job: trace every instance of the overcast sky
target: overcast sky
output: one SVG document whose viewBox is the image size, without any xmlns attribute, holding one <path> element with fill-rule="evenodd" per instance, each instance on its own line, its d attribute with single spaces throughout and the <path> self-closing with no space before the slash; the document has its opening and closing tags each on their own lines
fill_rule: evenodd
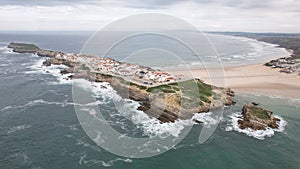
<svg viewBox="0 0 300 169">
<path fill-rule="evenodd" d="M 159 13 L 172 15 L 187 21 L 195 26 L 202 31 L 237 31 L 260 32 L 300 32 L 300 0 L 189 0 L 117 0 L 0 0 L 0 30 L 71 30 L 97 30 L 111 22 L 126 16 L 142 13 Z"/>
</svg>

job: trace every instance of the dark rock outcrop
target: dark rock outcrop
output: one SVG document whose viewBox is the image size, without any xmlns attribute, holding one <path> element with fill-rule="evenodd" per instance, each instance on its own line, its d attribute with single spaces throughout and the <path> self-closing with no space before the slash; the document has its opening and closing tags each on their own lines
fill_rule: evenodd
<svg viewBox="0 0 300 169">
<path fill-rule="evenodd" d="M 47 60 L 43 62 L 43 65 L 46 66 L 51 66 L 51 64 L 52 64 L 50 60 Z"/>
<path fill-rule="evenodd" d="M 11 48 L 14 52 L 21 53 L 35 53 L 39 50 L 40 50 L 38 46 L 37 48 L 37 46 L 33 44 L 30 44 L 16 43 L 13 42 L 9 44 L 8 47 L 9 48 Z"/>
<path fill-rule="evenodd" d="M 66 68 L 68 69 L 64 69 L 59 72 L 62 74 L 67 74 L 75 72 L 74 71 L 74 69 L 72 68 Z"/>
<path fill-rule="evenodd" d="M 40 49 L 36 51 L 36 54 L 39 56 L 44 57 L 48 57 L 53 58 L 59 55 L 61 56 L 65 54 L 64 53 L 50 50 L 48 50 Z"/>
<path fill-rule="evenodd" d="M 238 121 L 239 124 L 241 129 L 250 128 L 254 130 L 264 130 L 268 127 L 273 128 L 278 128 L 277 122 L 281 120 L 278 119 L 271 115 L 274 114 L 270 111 L 257 106 L 257 105 L 250 104 L 246 104 L 245 106 L 244 104 L 242 111 L 243 119 Z"/>
</svg>

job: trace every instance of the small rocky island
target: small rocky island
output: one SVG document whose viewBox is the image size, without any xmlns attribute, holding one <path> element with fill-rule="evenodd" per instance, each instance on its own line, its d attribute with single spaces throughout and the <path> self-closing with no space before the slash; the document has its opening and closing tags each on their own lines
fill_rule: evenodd
<svg viewBox="0 0 300 169">
<path fill-rule="evenodd" d="M 238 121 L 239 126 L 241 129 L 250 128 L 254 130 L 264 130 L 268 127 L 273 128 L 278 128 L 278 122 L 281 120 L 271 115 L 273 114 L 273 113 L 260 107 L 259 108 L 257 104 L 245 104 L 243 107 L 242 111 L 243 119 L 239 120 Z"/>
</svg>

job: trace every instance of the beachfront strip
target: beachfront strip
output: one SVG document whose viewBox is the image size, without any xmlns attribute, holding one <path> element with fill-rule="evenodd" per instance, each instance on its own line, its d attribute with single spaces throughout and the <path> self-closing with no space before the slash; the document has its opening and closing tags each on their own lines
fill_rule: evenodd
<svg viewBox="0 0 300 169">
<path fill-rule="evenodd" d="M 117 61 L 113 59 L 109 58 L 104 58 L 81 54 L 66 54 L 60 53 L 54 57 L 58 59 L 62 59 L 84 65 L 90 69 L 90 72 L 97 73 L 106 74 L 114 76 L 122 77 L 125 79 L 143 86 L 155 86 L 167 83 L 174 82 L 179 78 L 168 73 L 160 70 L 155 70 L 151 68 L 143 66 L 137 64 L 133 64 Z"/>
<path fill-rule="evenodd" d="M 283 57 L 285 58 L 281 58 L 273 60 L 272 60 L 264 65 L 274 68 L 279 68 L 280 70 L 279 72 L 287 73 L 291 74 L 292 73 L 298 73 L 299 76 L 300 74 L 300 58 L 294 57 Z"/>
</svg>

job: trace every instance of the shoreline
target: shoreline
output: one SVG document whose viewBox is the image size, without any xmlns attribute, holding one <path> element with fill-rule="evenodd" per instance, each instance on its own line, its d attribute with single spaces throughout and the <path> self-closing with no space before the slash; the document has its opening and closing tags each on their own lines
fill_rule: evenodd
<svg viewBox="0 0 300 169">
<path fill-rule="evenodd" d="M 196 78 L 200 78 L 205 82 L 210 84 L 215 85 L 212 81 L 219 81 L 215 79 L 224 78 L 223 82 L 224 87 L 230 88 L 237 93 L 258 94 L 263 94 L 271 96 L 277 96 L 285 98 L 299 99 L 300 93 L 300 76 L 296 74 L 290 74 L 282 73 L 277 69 L 268 67 L 263 65 L 264 63 L 260 64 L 254 64 L 243 66 L 237 66 L 227 67 L 217 70 L 225 74 L 218 77 L 210 77 L 208 74 L 206 69 L 202 68 L 193 68 L 190 70 L 183 71 L 177 70 L 170 70 L 170 72 L 176 75 L 187 76 L 191 76 L 188 74 L 192 74 Z"/>
<path fill-rule="evenodd" d="M 251 63 L 244 65 L 238 65 L 228 66 L 224 65 L 223 68 L 216 68 L 219 73 L 223 73 L 217 77 L 209 76 L 207 69 L 203 68 L 198 68 L 194 66 L 189 70 L 181 71 L 173 69 L 168 70 L 175 75 L 180 75 L 183 77 L 188 77 L 192 74 L 195 78 L 199 78 L 205 82 L 212 85 L 218 85 L 226 88 L 230 88 L 236 93 L 251 94 L 266 95 L 270 97 L 278 97 L 284 99 L 294 99 L 299 100 L 300 92 L 300 72 L 291 74 L 280 72 L 280 68 L 273 68 L 264 64 L 269 63 L 272 59 L 268 61 L 261 61 L 257 63 Z M 275 60 L 282 58 L 289 58 L 295 55 L 294 51 L 288 48 L 282 47 L 289 54 L 286 56 L 279 56 L 272 58 Z M 246 37 L 244 38 L 254 39 L 261 42 L 267 43 L 273 45 L 277 45 L 279 44 L 270 43 L 253 38 Z M 223 83 L 215 79 L 219 79 L 224 78 Z M 212 67 L 208 72 L 215 72 Z M 214 84 L 213 81 L 219 82 L 218 84 Z"/>
<path fill-rule="evenodd" d="M 214 110 L 221 109 L 225 106 L 231 106 L 237 102 L 232 99 L 235 95 L 233 91 L 225 86 L 228 86 L 227 79 L 236 77 L 240 83 L 240 78 L 245 77 L 240 75 L 241 72 L 247 74 L 247 69 L 243 72 L 240 67 L 235 71 L 234 68 L 226 68 L 220 73 L 218 68 L 211 69 L 209 70 L 220 82 L 224 78 L 226 81 L 224 87 L 217 83 L 212 83 L 208 81 L 210 76 L 205 77 L 202 73 L 209 73 L 204 69 L 195 69 L 191 72 L 193 79 L 186 79 L 183 75 L 182 81 L 177 83 L 171 82 L 158 86 L 152 87 L 140 86 L 134 82 L 126 81 L 126 76 L 121 77 L 110 74 L 109 72 L 115 73 L 122 72 L 130 66 L 135 68 L 138 73 L 143 69 L 142 78 L 140 74 L 139 79 L 147 77 L 147 72 L 152 70 L 156 73 L 169 75 L 169 73 L 162 71 L 123 62 L 119 62 L 109 58 L 100 58 L 93 56 L 74 54 L 67 54 L 55 51 L 41 49 L 32 44 L 10 43 L 8 48 L 13 48 L 13 52 L 24 53 L 32 53 L 42 57 L 49 58 L 43 62 L 43 66 L 64 65 L 69 67 L 60 71 L 61 74 L 71 74 L 68 79 L 84 79 L 93 82 L 108 82 L 117 93 L 123 98 L 130 99 L 139 103 L 137 110 L 142 111 L 149 116 L 157 119 L 161 122 L 175 122 L 178 120 L 184 120 L 191 119 L 197 124 L 203 124 L 202 119 L 193 119 L 196 114 L 209 112 Z M 238 123 L 243 125 L 240 129 L 250 128 L 254 130 L 264 130 L 269 127 L 274 128 L 278 128 L 276 122 L 280 120 L 273 117 L 272 112 L 259 107 L 257 102 L 252 102 L 253 106 L 245 104 L 242 110 L 245 114 L 249 114 L 249 117 L 244 115 L 243 120 L 239 120 Z M 237 75 L 228 76 L 228 72 L 235 72 L 239 73 Z M 246 76 L 247 80 L 251 77 L 257 78 L 260 72 L 256 75 Z M 78 100 L 81 105 L 81 99 L 72 97 L 74 101 Z M 110 65 L 110 68 L 102 69 Z M 196 77 L 199 72 L 199 78 Z M 136 76 L 136 72 L 132 75 Z M 225 74 L 225 76 L 219 76 Z"/>
<path fill-rule="evenodd" d="M 127 98 L 139 102 L 139 107 L 136 109 L 142 111 L 151 116 L 156 118 L 162 122 L 174 122 L 178 119 L 190 119 L 196 113 L 204 113 L 206 112 L 235 104 L 233 100 L 234 92 L 229 89 L 212 86 L 203 82 L 199 79 L 190 79 L 174 83 L 174 81 L 169 79 L 170 78 L 175 79 L 169 73 L 159 70 L 155 70 L 151 68 L 133 64 L 117 61 L 110 58 L 101 58 L 94 56 L 79 54 L 67 54 L 57 51 L 41 49 L 37 46 L 33 44 L 17 43 L 12 42 L 7 46 L 13 49 L 14 52 L 21 53 L 28 53 L 37 54 L 38 56 L 47 58 L 42 64 L 47 67 L 53 65 L 64 65 L 68 67 L 60 71 L 60 74 L 72 74 L 67 77 L 69 79 L 83 79 L 95 82 L 108 82 L 117 93 L 123 98 Z M 145 81 L 141 85 L 130 80 L 134 78 Z M 197 92 L 193 92 L 195 84 L 199 91 Z M 151 82 L 150 86 L 146 79 Z"/>
<path fill-rule="evenodd" d="M 223 68 L 215 68 L 209 69 L 209 73 L 214 74 L 210 77 L 207 71 L 205 68 L 198 68 L 195 66 L 191 66 L 190 69 L 184 69 L 186 70 L 175 68 L 168 69 L 165 71 L 177 77 L 180 77 L 179 81 L 185 80 L 189 80 L 192 78 L 198 78 L 202 80 L 206 83 L 212 85 L 226 88 L 230 88 L 234 91 L 238 93 L 255 94 L 265 94 L 270 96 L 274 96 L 284 98 L 299 99 L 300 93 L 300 76 L 296 74 L 290 74 L 279 72 L 279 69 L 269 67 L 265 66 L 265 62 L 261 61 L 259 64 L 255 63 L 251 63 L 248 65 L 239 65 L 227 66 Z M 285 48 L 289 54 L 289 56 L 282 56 L 284 57 L 288 57 L 294 53 L 292 51 Z M 34 46 L 34 50 L 25 51 L 31 53 L 38 49 Z M 41 54 L 45 55 L 53 51 L 47 51 Z M 55 53 L 62 54 L 61 52 L 57 52 Z M 23 50 L 19 53 L 25 52 Z"/>
</svg>

